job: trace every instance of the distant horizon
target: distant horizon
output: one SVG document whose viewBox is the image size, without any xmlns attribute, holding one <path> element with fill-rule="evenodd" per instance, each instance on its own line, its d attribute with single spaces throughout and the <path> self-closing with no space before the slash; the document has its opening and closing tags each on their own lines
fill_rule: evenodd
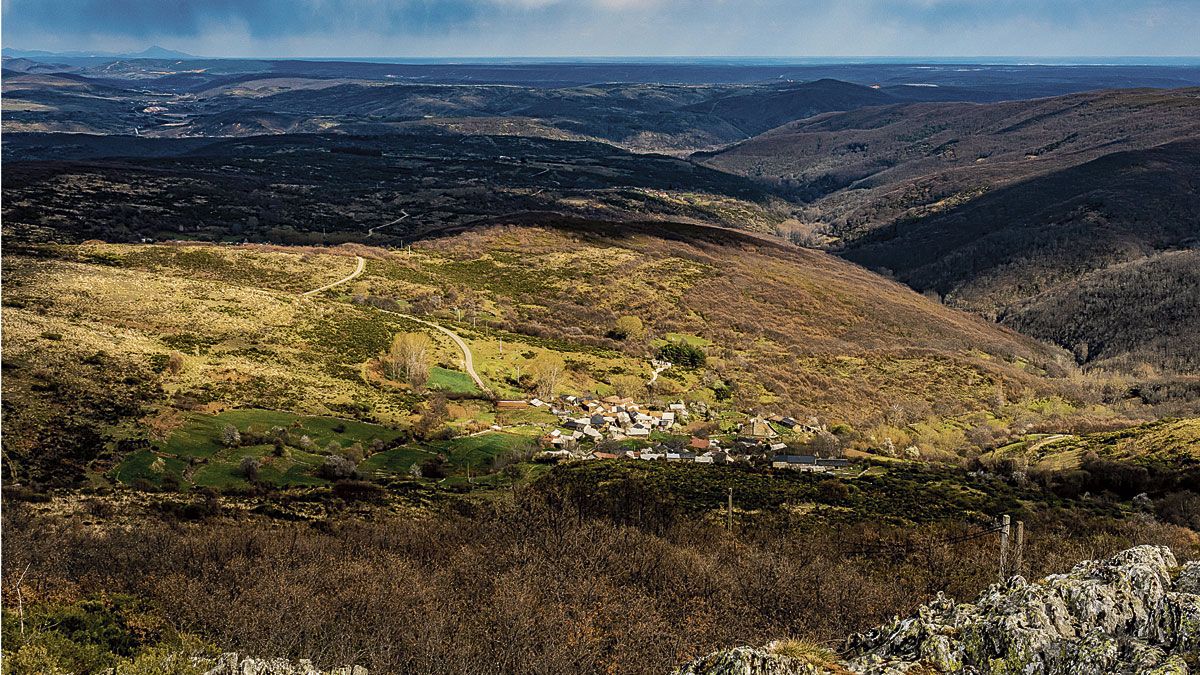
<svg viewBox="0 0 1200 675">
<path fill-rule="evenodd" d="M 403 63 L 437 64 L 506 63 L 673 63 L 677 64 L 718 62 L 735 65 L 884 64 L 1017 65 L 1111 66 L 1134 65 L 1200 65 L 1200 55 L 1098 55 L 1076 56 L 1046 55 L 891 55 L 826 56 L 714 55 L 656 55 L 646 54 L 608 55 L 514 55 L 492 56 L 468 55 L 383 55 L 361 56 L 331 55 L 217 55 L 193 54 L 155 44 L 141 49 L 122 52 L 110 52 L 99 50 L 81 50 L 59 51 L 37 48 L 3 47 L 4 55 L 19 58 L 144 58 L 152 60 L 179 58 L 202 60 L 238 60 Z M 180 52 L 181 56 L 136 56 L 154 49 Z"/>
<path fill-rule="evenodd" d="M 871 59 L 890 58 L 953 59 L 962 54 L 987 55 L 986 60 L 1071 60 L 1111 62 L 1120 58 L 1199 58 L 1196 36 L 1200 34 L 1200 3 L 1188 0 L 805 0 L 468 0 L 227 0 L 3 0 L 3 41 L 7 44 L 41 45 L 49 51 L 132 52 L 140 45 L 163 44 L 192 54 L 223 54 L 222 58 L 318 59 L 613 58 L 694 58 Z"/>
</svg>

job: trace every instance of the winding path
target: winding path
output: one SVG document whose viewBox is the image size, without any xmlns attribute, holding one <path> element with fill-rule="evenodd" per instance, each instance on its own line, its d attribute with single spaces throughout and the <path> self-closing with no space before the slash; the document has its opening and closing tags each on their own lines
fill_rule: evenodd
<svg viewBox="0 0 1200 675">
<path fill-rule="evenodd" d="M 1036 452 L 1046 446 L 1056 443 L 1065 439 L 1072 438 L 1073 436 L 1069 434 L 1053 434 L 1027 445 L 1025 451 L 1028 453 Z"/>
<path fill-rule="evenodd" d="M 486 385 L 474 368 L 473 354 L 470 348 L 462 338 L 452 331 L 436 323 L 407 314 L 386 310 L 379 311 L 404 318 L 438 330 L 447 336 L 458 345 L 464 356 L 464 369 L 482 391 L 486 393 L 491 389 Z"/>
<path fill-rule="evenodd" d="M 670 368 L 673 364 L 656 361 L 652 363 L 653 374 L 650 380 L 646 384 L 647 387 L 651 387 L 655 384 L 661 373 Z"/>
<path fill-rule="evenodd" d="M 348 276 L 319 288 L 304 292 L 301 296 L 308 297 L 317 294 L 353 280 L 362 274 L 365 269 L 366 260 L 360 256 L 356 256 L 357 265 L 355 271 Z"/>
<path fill-rule="evenodd" d="M 459 348 L 463 352 L 464 369 L 483 393 L 489 393 L 490 389 L 476 371 L 474 367 L 473 353 L 467 343 L 459 336 L 451 330 L 433 322 L 407 314 L 393 311 L 380 309 L 378 311 L 407 319 L 435 329 L 449 337 Z M 313 290 L 302 293 L 302 297 L 308 297 L 348 282 L 360 276 L 365 270 L 366 260 L 361 256 L 356 256 L 357 265 L 355 271 L 347 277 Z"/>
<path fill-rule="evenodd" d="M 367 237 L 372 237 L 376 230 L 394 225 L 404 220 L 411 215 L 401 208 L 402 216 L 390 222 L 369 228 L 367 232 Z"/>
</svg>

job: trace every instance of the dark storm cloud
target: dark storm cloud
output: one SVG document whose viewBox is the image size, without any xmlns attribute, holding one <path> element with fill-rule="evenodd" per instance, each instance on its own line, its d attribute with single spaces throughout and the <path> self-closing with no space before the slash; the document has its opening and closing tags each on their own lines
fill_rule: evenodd
<svg viewBox="0 0 1200 675">
<path fill-rule="evenodd" d="M 1196 54 L 1200 23 L 1200 3 L 1195 0 L 4 0 L 4 38 L 7 46 L 90 49 L 142 46 L 152 43 L 214 54 L 356 55 L 417 54 L 728 54 L 732 55 L 911 54 Z"/>
</svg>

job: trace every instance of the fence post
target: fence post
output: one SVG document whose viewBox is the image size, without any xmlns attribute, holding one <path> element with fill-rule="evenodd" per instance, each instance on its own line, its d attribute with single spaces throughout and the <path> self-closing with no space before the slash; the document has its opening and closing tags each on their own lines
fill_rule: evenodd
<svg viewBox="0 0 1200 675">
<path fill-rule="evenodd" d="M 1011 517 L 1007 514 L 1000 517 L 1000 547 L 999 570 L 999 579 L 1002 583 L 1006 578 L 1007 564 L 1009 549 L 1010 527 Z"/>
<path fill-rule="evenodd" d="M 727 495 L 727 530 L 732 531 L 733 527 L 733 488 L 729 487 Z"/>
<path fill-rule="evenodd" d="M 1019 574 L 1023 574 L 1023 558 L 1024 536 L 1024 522 L 1019 519 L 1016 523 L 1015 537 L 1014 558 L 1014 573 Z"/>
</svg>

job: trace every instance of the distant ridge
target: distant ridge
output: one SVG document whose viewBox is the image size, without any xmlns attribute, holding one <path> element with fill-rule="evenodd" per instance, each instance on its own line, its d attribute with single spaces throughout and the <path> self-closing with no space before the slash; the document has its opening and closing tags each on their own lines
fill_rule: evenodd
<svg viewBox="0 0 1200 675">
<path fill-rule="evenodd" d="M 203 58 L 181 51 L 168 49 L 158 45 L 154 45 L 137 52 L 76 51 L 58 52 L 43 50 L 27 50 L 15 49 L 6 47 L 1 50 L 4 57 L 39 59 L 48 58 L 135 58 L 158 59 L 190 59 Z"/>
</svg>

